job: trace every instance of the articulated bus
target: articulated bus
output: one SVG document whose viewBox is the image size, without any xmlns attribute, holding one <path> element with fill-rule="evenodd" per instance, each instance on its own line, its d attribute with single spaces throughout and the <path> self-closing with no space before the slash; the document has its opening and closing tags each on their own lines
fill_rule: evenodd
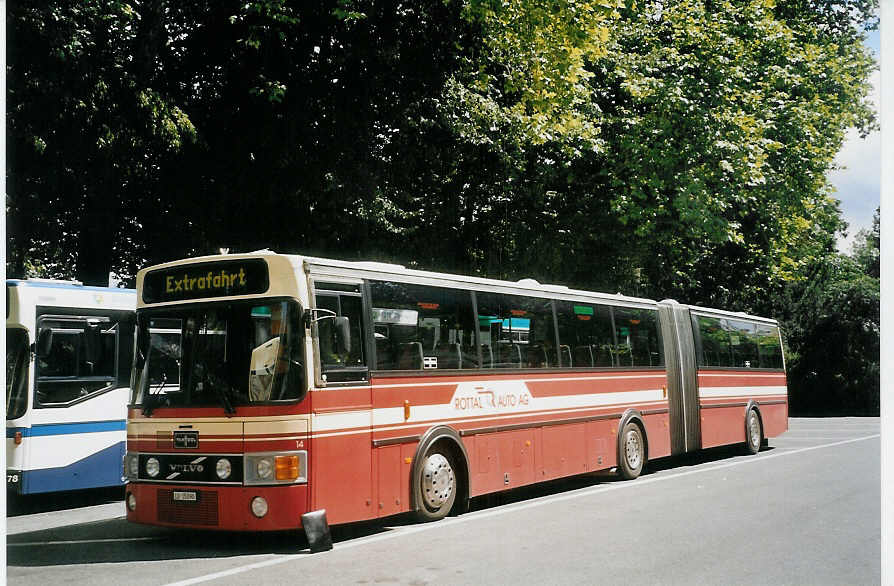
<svg viewBox="0 0 894 586">
<path fill-rule="evenodd" d="M 721 445 L 742 444 L 750 454 L 788 428 L 786 379 L 780 332 L 775 320 L 681 304 L 575 290 L 526 280 L 510 282 L 414 270 L 387 264 L 330 260 L 262 252 L 240 255 L 209 256 L 154 266 L 139 272 L 135 360 L 127 432 L 127 518 L 132 522 L 177 527 L 256 531 L 300 529 L 303 515 L 324 513 L 330 525 L 412 512 L 423 521 L 466 510 L 470 498 L 556 478 L 612 469 L 627 480 L 638 477 L 648 460 Z"/>
<path fill-rule="evenodd" d="M 6 413 L 7 495 L 21 495 L 124 485 L 123 464 L 126 440 L 126 419 L 133 346 L 134 316 L 136 297 L 135 290 L 83 286 L 79 282 L 36 279 L 6 281 Z"/>
</svg>

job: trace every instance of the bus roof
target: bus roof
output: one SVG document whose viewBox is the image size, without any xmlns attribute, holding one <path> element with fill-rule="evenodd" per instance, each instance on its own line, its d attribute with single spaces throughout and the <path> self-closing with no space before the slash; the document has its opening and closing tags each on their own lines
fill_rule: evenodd
<svg viewBox="0 0 894 586">
<path fill-rule="evenodd" d="M 7 279 L 6 284 L 11 287 L 34 287 L 58 289 L 65 289 L 85 291 L 119 292 L 133 294 L 137 291 L 133 289 L 92 286 L 85 286 L 80 281 L 70 280 L 72 281 L 48 279 L 27 278 L 25 279 Z"/>
<path fill-rule="evenodd" d="M 506 293 L 519 293 L 525 295 L 546 295 L 559 299 L 591 299 L 598 302 L 642 306 L 657 306 L 657 301 L 644 298 L 574 289 L 562 285 L 542 284 L 531 278 L 510 281 L 407 268 L 402 265 L 370 261 L 350 261 L 302 255 L 281 254 L 267 249 L 248 253 L 213 255 L 178 260 L 144 268 L 139 271 L 137 281 L 139 287 L 146 273 L 150 271 L 196 263 L 274 257 L 286 260 L 295 268 L 302 267 L 306 273 L 321 276 L 348 278 L 392 278 L 425 284 L 448 286 L 463 288 L 470 286 L 480 290 L 493 290 Z M 724 317 L 758 320 L 776 324 L 775 320 L 750 315 L 688 305 L 695 313 L 709 313 Z M 138 299 L 138 305 L 142 305 L 142 299 Z"/>
</svg>

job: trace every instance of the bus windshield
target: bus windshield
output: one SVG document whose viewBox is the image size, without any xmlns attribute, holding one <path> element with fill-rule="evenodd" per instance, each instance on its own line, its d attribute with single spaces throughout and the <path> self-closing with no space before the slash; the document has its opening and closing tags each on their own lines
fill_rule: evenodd
<svg viewBox="0 0 894 586">
<path fill-rule="evenodd" d="M 139 310 L 135 360 L 132 403 L 148 414 L 157 407 L 220 406 L 230 415 L 236 407 L 264 402 L 301 399 L 304 391 L 302 310 L 296 302 L 266 300 L 263 304 L 256 302 L 221 302 Z"/>
<path fill-rule="evenodd" d="M 7 419 L 16 419 L 24 415 L 27 408 L 28 369 L 29 357 L 28 334 L 24 329 L 12 328 L 7 328 L 6 351 L 6 409 Z"/>
</svg>

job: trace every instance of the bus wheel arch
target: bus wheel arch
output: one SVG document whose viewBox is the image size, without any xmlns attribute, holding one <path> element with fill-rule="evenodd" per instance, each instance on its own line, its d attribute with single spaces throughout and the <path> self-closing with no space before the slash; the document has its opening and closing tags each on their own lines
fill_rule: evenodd
<svg viewBox="0 0 894 586">
<path fill-rule="evenodd" d="M 746 404 L 744 421 L 745 435 L 745 450 L 747 454 L 753 455 L 759 452 L 764 442 L 764 426 L 761 413 L 757 401 L 751 400 Z"/>
<path fill-rule="evenodd" d="M 630 480 L 634 479 L 641 474 L 648 460 L 648 440 L 645 425 L 641 413 L 633 409 L 628 409 L 622 416 L 619 423 L 617 434 L 617 443 L 618 473 L 623 479 Z"/>
<path fill-rule="evenodd" d="M 448 515 L 452 511 L 458 513 L 467 511 L 469 503 L 469 477 L 468 456 L 459 434 L 448 426 L 437 426 L 430 429 L 422 436 L 416 450 L 411 468 L 410 489 L 411 509 L 419 521 L 434 521 Z M 424 501 L 423 492 L 425 482 L 432 482 L 432 475 L 452 473 L 453 494 L 449 496 L 449 506 L 435 508 Z M 443 477 L 433 481 L 441 483 L 445 481 Z M 450 471 L 443 467 L 449 465 Z"/>
</svg>

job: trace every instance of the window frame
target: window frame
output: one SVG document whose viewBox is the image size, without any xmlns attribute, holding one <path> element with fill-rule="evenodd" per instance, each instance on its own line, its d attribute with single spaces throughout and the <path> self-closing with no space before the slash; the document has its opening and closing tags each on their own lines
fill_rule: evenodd
<svg viewBox="0 0 894 586">
<path fill-rule="evenodd" d="M 749 372 L 785 372 L 785 352 L 782 337 L 782 330 L 778 323 L 756 319 L 752 316 L 723 313 L 714 313 L 706 311 L 698 311 L 694 307 L 690 311 L 693 329 L 693 337 L 695 345 L 696 371 L 707 370 Z M 768 327 L 775 331 L 776 336 L 779 340 L 779 356 L 780 366 L 774 367 L 717 366 L 704 364 L 704 347 L 699 318 L 716 319 L 720 324 L 724 320 L 731 322 L 744 322 L 756 326 L 756 332 L 762 327 Z M 755 341 L 757 345 L 758 358 L 760 362 L 760 344 Z M 731 353 L 731 343 L 727 344 Z"/>
<path fill-rule="evenodd" d="M 471 295 L 475 322 L 479 318 L 478 295 L 482 293 L 524 297 L 549 301 L 552 308 L 552 324 L 558 357 L 558 365 L 545 368 L 486 368 L 482 366 L 476 369 L 417 369 L 409 370 L 377 369 L 373 366 L 369 366 L 369 378 L 390 376 L 415 377 L 446 376 L 475 373 L 483 374 L 589 372 L 608 372 L 622 370 L 641 370 L 662 371 L 666 369 L 666 357 L 664 357 L 663 338 L 657 304 L 623 300 L 617 303 L 610 299 L 588 297 L 570 292 L 566 293 L 556 290 L 517 290 L 510 287 L 483 287 L 475 283 L 459 283 L 428 278 L 413 279 L 403 275 L 390 274 L 372 277 L 364 277 L 364 298 L 368 304 L 372 304 L 369 284 L 372 280 L 461 291 L 468 291 Z M 616 363 L 611 366 L 565 366 L 561 355 L 559 333 L 557 323 L 557 302 L 585 303 L 609 308 L 612 322 L 613 345 L 617 349 L 617 334 L 613 308 L 625 308 L 648 311 L 655 319 L 659 354 L 665 364 L 653 366 L 624 366 Z M 484 365 L 480 341 L 476 333 L 476 348 L 479 364 Z M 369 365 L 378 364 L 374 348 L 370 348 Z M 372 345 L 374 341 L 371 323 L 366 334 L 367 342 Z M 371 321 L 371 309 L 367 308 L 367 319 Z"/>
<path fill-rule="evenodd" d="M 368 283 L 364 280 L 344 279 L 323 276 L 311 280 L 309 292 L 313 310 L 321 309 L 317 303 L 318 296 L 335 297 L 337 301 L 337 315 L 342 316 L 341 296 L 359 298 L 361 302 L 360 340 L 352 340 L 352 344 L 361 343 L 363 366 L 348 366 L 341 369 L 324 370 L 320 353 L 321 349 L 319 333 L 319 315 L 315 316 L 311 326 L 312 347 L 315 376 L 314 387 L 319 388 L 332 388 L 358 386 L 366 386 L 370 385 L 370 363 L 375 361 L 374 349 L 370 348 L 372 338 L 370 334 L 369 299 Z M 347 374 L 348 380 L 328 380 L 328 375 L 334 372 Z M 325 374 L 327 379 L 322 379 Z"/>
<path fill-rule="evenodd" d="M 112 374 L 108 376 L 60 376 L 42 377 L 39 357 L 35 355 L 34 360 L 34 383 L 32 391 L 32 409 L 54 409 L 67 408 L 92 399 L 117 389 L 127 386 L 127 381 L 122 379 L 121 373 L 122 365 L 122 324 L 133 323 L 132 319 L 127 319 L 127 311 L 117 310 L 109 312 L 84 313 L 82 309 L 74 313 L 39 313 L 35 325 L 35 331 L 39 334 L 42 328 L 42 324 L 47 321 L 68 322 L 75 324 L 87 324 L 91 319 L 109 323 L 115 322 L 114 363 Z M 84 395 L 65 401 L 48 403 L 40 400 L 39 391 L 41 382 L 53 383 L 80 382 L 100 382 L 107 381 L 105 385 Z M 54 328 L 54 329 L 78 331 L 74 328 Z M 66 333 L 62 335 L 73 335 Z"/>
</svg>

